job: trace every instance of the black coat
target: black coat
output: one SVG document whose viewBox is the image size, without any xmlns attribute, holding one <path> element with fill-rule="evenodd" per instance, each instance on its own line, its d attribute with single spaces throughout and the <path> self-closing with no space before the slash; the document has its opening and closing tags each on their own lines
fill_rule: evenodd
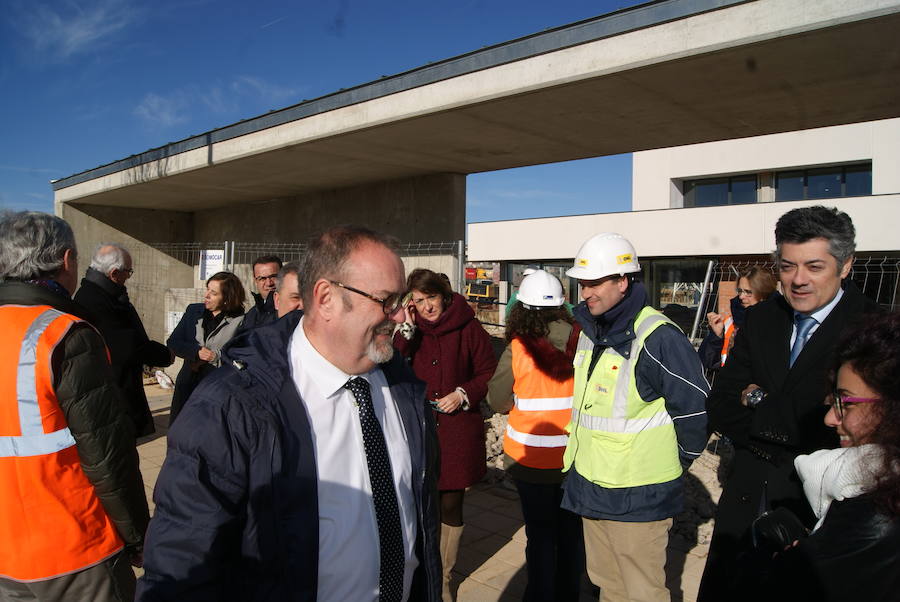
<svg viewBox="0 0 900 602">
<path fill-rule="evenodd" d="M 794 313 L 784 297 L 777 296 L 755 306 L 747 315 L 745 326 L 738 331 L 733 349 L 717 378 L 707 404 L 710 427 L 732 440 L 735 447 L 735 455 L 719 502 L 714 533 L 698 600 L 728 599 L 722 592 L 742 553 L 750 548 L 749 527 L 761 510 L 764 488 L 770 508 L 785 506 L 811 528 L 814 518 L 793 465 L 795 456 L 821 449 L 838 447 L 836 432 L 824 424 L 827 372 L 832 366 L 834 349 L 843 329 L 861 314 L 878 310 L 877 304 L 865 297 L 851 283 L 838 303 L 805 345 L 793 367 L 788 366 Z M 754 410 L 740 404 L 741 391 L 752 382 L 769 394 Z"/>
<path fill-rule="evenodd" d="M 255 303 L 253 307 L 246 313 L 242 322 L 237 331 L 238 334 L 248 330 L 274 322 L 278 318 L 276 309 L 274 306 L 274 292 L 272 292 L 264 299 L 258 293 L 251 293 Z"/>
<path fill-rule="evenodd" d="M 870 602 L 895 602 L 900 596 L 900 519 L 887 516 L 879 511 L 869 495 L 831 502 L 822 526 L 808 537 L 801 539 L 798 545 L 771 559 L 760 559 L 761 570 L 747 575 L 740 583 L 732 599 L 737 601 L 844 602 L 855 600 Z"/>
<path fill-rule="evenodd" d="M 173 358 L 168 348 L 161 343 L 150 340 L 134 307 L 129 301 L 125 287 L 114 283 L 101 273 L 90 268 L 73 299 L 85 308 L 89 320 L 103 336 L 110 354 L 111 365 L 115 380 L 121 389 L 126 403 L 126 410 L 135 425 L 137 436 L 152 434 L 155 430 L 143 384 L 143 366 L 166 367 L 172 364 Z"/>
</svg>

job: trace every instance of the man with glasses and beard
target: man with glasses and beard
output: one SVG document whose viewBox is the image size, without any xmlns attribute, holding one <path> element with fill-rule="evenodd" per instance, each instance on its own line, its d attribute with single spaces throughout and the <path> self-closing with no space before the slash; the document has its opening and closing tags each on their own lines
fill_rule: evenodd
<svg viewBox="0 0 900 602">
<path fill-rule="evenodd" d="M 377 600 L 440 599 L 441 573 L 437 534 L 435 431 L 431 412 L 425 412 L 425 388 L 392 349 L 393 326 L 403 320 L 404 270 L 393 239 L 363 228 L 347 226 L 330 229 L 311 240 L 299 271 L 304 313 L 292 312 L 272 324 L 255 329 L 230 351 L 231 364 L 200 385 L 169 435 L 168 454 L 154 493 L 156 507 L 145 550 L 145 574 L 139 585 L 138 600 L 225 599 L 258 600 Z"/>
</svg>

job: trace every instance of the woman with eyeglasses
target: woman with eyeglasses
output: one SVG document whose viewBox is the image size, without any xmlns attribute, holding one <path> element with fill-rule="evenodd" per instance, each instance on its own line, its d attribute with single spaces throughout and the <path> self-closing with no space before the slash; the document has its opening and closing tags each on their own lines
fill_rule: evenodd
<svg viewBox="0 0 900 602">
<path fill-rule="evenodd" d="M 779 599 L 841 601 L 895 601 L 900 599 L 900 313 L 872 316 L 866 322 L 846 333 L 838 347 L 835 367 L 831 374 L 833 391 L 826 402 L 830 405 L 824 423 L 836 429 L 841 447 L 799 456 L 793 461 L 803 483 L 805 494 L 819 522 L 809 535 L 775 558 L 775 573 L 768 579 L 769 591 L 779 593 Z"/>
<path fill-rule="evenodd" d="M 443 567 L 443 600 L 450 600 L 449 580 L 456 558 L 463 527 L 463 501 L 465 490 L 479 481 L 486 474 L 486 459 L 484 423 L 479 404 L 486 396 L 488 383 L 497 364 L 489 336 L 478 321 L 464 297 L 452 291 L 447 276 L 420 267 L 410 273 L 406 284 L 411 296 L 405 310 L 405 321 L 395 335 L 394 344 L 397 350 L 409 360 L 417 377 L 427 383 L 426 393 L 436 418 L 441 460 L 439 485 L 441 510 L 441 535 L 440 548 Z"/>
<path fill-rule="evenodd" d="M 203 378 L 221 365 L 220 349 L 234 336 L 242 322 L 244 315 L 245 290 L 237 276 L 229 272 L 218 272 L 207 280 L 204 302 L 188 305 L 181 319 L 165 344 L 178 356 L 185 360 L 176 378 L 170 413 L 170 427 L 192 392 Z"/>
<path fill-rule="evenodd" d="M 730 300 L 731 315 L 712 312 L 707 314 L 709 330 L 698 351 L 704 366 L 708 370 L 717 369 L 724 365 L 738 329 L 743 323 L 746 310 L 754 305 L 766 300 L 775 292 L 777 282 L 772 272 L 762 266 L 754 266 L 740 273 L 737 285 L 736 296 Z"/>
</svg>

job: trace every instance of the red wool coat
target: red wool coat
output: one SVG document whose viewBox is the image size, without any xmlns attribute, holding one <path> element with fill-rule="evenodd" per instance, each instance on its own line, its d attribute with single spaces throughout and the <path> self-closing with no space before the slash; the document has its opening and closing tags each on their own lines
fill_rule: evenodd
<svg viewBox="0 0 900 602">
<path fill-rule="evenodd" d="M 427 384 L 426 394 L 429 400 L 439 399 L 460 387 L 466 391 L 470 406 L 469 410 L 459 410 L 451 415 L 435 412 L 441 455 L 440 490 L 464 489 L 478 482 L 486 472 L 486 461 L 484 424 L 479 405 L 486 395 L 488 383 L 497 365 L 489 337 L 462 296 L 454 293 L 450 303 L 436 321 L 430 323 L 418 315 L 415 335 L 409 342 L 398 333 L 394 337 L 394 347 L 410 361 L 416 376 Z"/>
</svg>

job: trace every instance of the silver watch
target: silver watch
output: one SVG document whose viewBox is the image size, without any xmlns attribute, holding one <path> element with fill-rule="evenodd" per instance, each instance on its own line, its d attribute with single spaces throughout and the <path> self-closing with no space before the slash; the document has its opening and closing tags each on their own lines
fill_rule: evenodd
<svg viewBox="0 0 900 602">
<path fill-rule="evenodd" d="M 746 396 L 747 406 L 750 408 L 754 408 L 760 404 L 766 397 L 766 393 L 760 388 L 755 388 L 747 393 Z"/>
</svg>

